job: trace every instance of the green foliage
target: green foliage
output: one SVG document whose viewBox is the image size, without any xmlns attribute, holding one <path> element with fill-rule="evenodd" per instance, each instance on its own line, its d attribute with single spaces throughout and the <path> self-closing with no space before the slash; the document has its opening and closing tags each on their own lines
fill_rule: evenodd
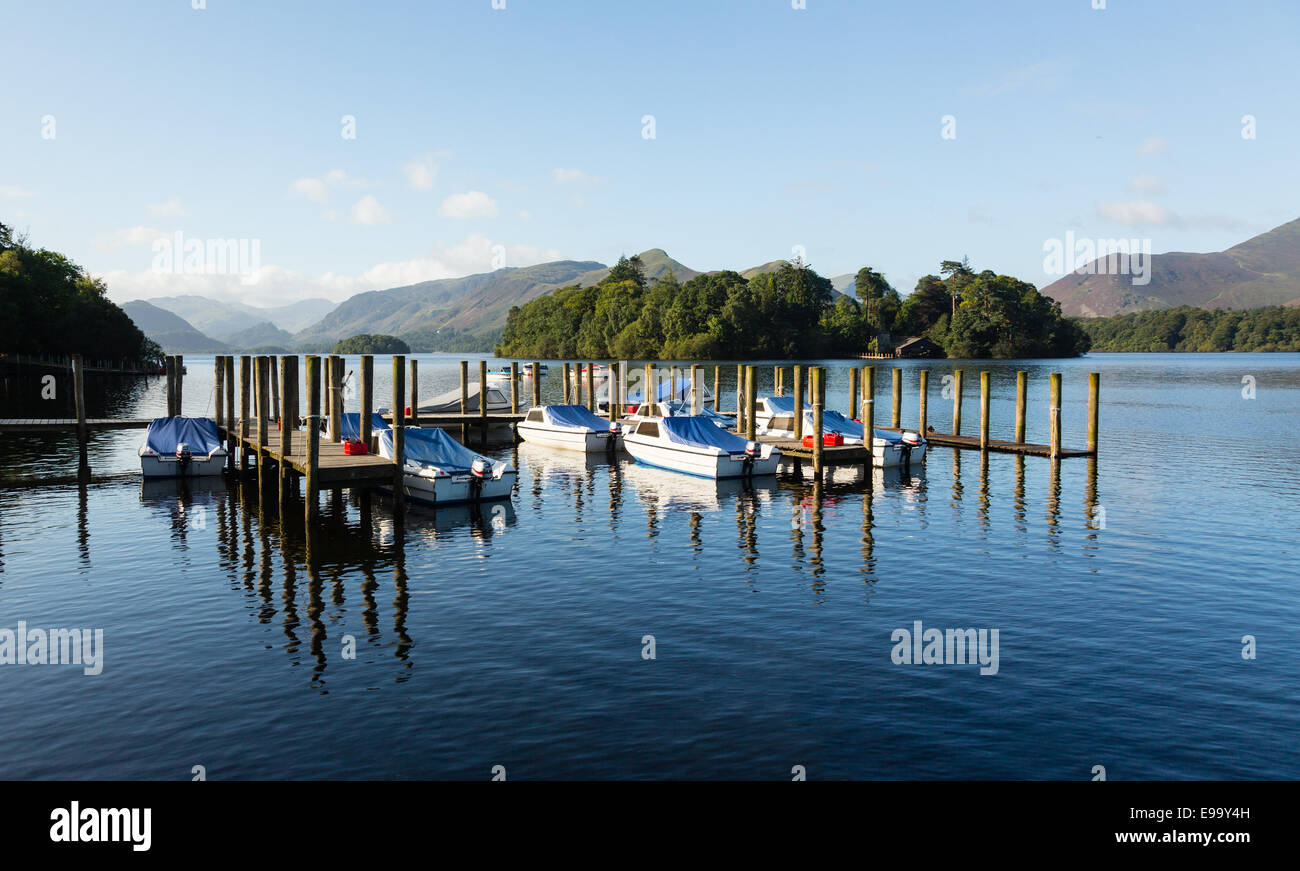
<svg viewBox="0 0 1300 871">
<path fill-rule="evenodd" d="M 122 309 L 107 299 L 103 281 L 89 276 L 84 269 L 60 253 L 30 247 L 23 238 L 14 238 L 10 229 L 0 222 L 0 352 L 65 355 L 80 353 L 88 358 L 129 360 L 160 365 L 164 352 L 143 334 Z"/>
<path fill-rule="evenodd" d="M 881 274 L 868 267 L 857 273 L 857 299 L 835 295 L 830 281 L 800 261 L 782 263 L 777 269 L 747 279 L 732 270 L 700 275 L 680 284 L 671 273 L 647 284 L 636 258 L 623 258 L 596 287 L 564 287 L 511 310 L 501 341 L 496 346 L 497 355 L 554 359 L 719 359 L 757 357 L 855 356 L 865 352 L 880 331 L 914 330 L 970 356 L 1019 356 L 1074 355 L 1086 349 L 1086 337 L 1060 315 L 1059 306 L 1028 284 L 989 272 L 976 277 L 964 263 L 944 263 L 945 280 L 929 275 L 918 285 L 916 300 L 905 304 Z M 954 288 L 965 289 L 969 304 L 959 318 L 950 319 Z"/>
<path fill-rule="evenodd" d="M 1222 309 L 1207 310 L 1188 306 L 1090 319 L 1077 319 L 1073 322 L 1092 339 L 1092 350 L 1140 352 L 1300 351 L 1300 307 L 1274 306 L 1242 310 Z"/>
<path fill-rule="evenodd" d="M 361 334 L 341 340 L 334 346 L 333 354 L 410 354 L 410 348 L 407 343 L 394 336 L 377 334 Z"/>
</svg>

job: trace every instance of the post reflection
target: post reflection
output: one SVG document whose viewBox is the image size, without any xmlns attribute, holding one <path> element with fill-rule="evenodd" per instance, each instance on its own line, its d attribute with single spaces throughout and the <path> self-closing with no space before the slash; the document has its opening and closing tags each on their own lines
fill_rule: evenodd
<svg viewBox="0 0 1300 871">
<path fill-rule="evenodd" d="M 1046 501 L 1046 510 L 1048 549 L 1053 552 L 1059 552 L 1061 532 L 1060 527 L 1060 504 L 1061 484 L 1060 480 L 1061 464 L 1060 459 L 1050 459 L 1049 464 L 1049 483 Z"/>
</svg>

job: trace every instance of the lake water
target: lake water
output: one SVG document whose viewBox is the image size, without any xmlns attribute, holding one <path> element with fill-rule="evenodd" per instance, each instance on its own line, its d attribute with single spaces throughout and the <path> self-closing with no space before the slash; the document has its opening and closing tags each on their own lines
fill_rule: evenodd
<svg viewBox="0 0 1300 871">
<path fill-rule="evenodd" d="M 508 444 L 489 453 L 516 457 L 521 472 L 515 498 L 477 511 L 412 507 L 398 520 L 382 496 L 352 491 L 323 495 L 320 527 L 307 549 L 300 507 L 259 506 L 255 487 L 230 483 L 141 485 L 136 454 L 142 431 L 95 433 L 90 453 L 95 483 L 76 486 L 76 443 L 70 435 L 3 435 L 0 463 L 0 626 L 102 628 L 103 673 L 87 676 L 79 666 L 0 665 L 0 778 L 190 778 L 197 764 L 212 778 L 489 778 L 502 765 L 510 778 L 790 778 L 798 765 L 812 778 L 1013 778 L 1089 780 L 1099 764 L 1109 779 L 1300 777 L 1300 543 L 1300 355 L 1094 355 L 1080 360 L 957 364 L 967 371 L 965 431 L 978 428 L 978 369 L 993 372 L 992 437 L 1011 437 L 1016 369 L 1030 370 L 1029 441 L 1047 441 L 1047 372 L 1063 372 L 1065 445 L 1083 447 L 1087 372 L 1102 373 L 1100 458 L 1061 461 L 933 448 L 922 472 L 898 474 L 724 486 L 633 465 Z M 997 673 L 969 664 L 895 664 L 895 629 L 998 629 Z M 90 416 L 152 417 L 165 409 L 161 379 L 92 386 Z M 931 369 L 930 423 L 947 432 L 952 406 L 939 395 L 953 361 L 904 362 L 904 423 L 915 422 L 918 368 Z M 68 416 L 67 392 L 42 402 L 31 385 L 9 384 L 0 416 Z M 186 358 L 185 413 L 211 414 L 212 358 Z M 456 385 L 458 355 L 418 355 L 426 396 Z M 830 361 L 829 402 L 848 411 L 846 363 Z M 877 406 L 887 415 L 890 361 L 877 361 Z M 378 404 L 388 404 L 387 359 L 376 360 Z M 723 365 L 724 408 L 734 407 L 734 366 Z M 558 396 L 559 368 L 553 363 L 545 395 Z"/>
</svg>

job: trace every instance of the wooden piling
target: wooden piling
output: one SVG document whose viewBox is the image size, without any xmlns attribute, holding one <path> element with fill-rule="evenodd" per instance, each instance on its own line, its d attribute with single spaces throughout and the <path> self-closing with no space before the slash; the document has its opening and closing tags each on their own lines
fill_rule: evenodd
<svg viewBox="0 0 1300 871">
<path fill-rule="evenodd" d="M 1089 391 L 1088 398 L 1088 426 L 1087 449 L 1090 453 L 1095 454 L 1098 448 L 1099 422 L 1099 387 L 1100 373 L 1093 372 L 1089 374 L 1088 387 Z"/>
<path fill-rule="evenodd" d="M 267 429 L 267 420 L 270 414 L 269 401 L 269 356 L 257 356 L 254 361 L 254 373 L 257 386 L 257 471 L 259 504 L 264 504 L 267 473 L 267 460 L 269 440 Z"/>
<path fill-rule="evenodd" d="M 78 458 L 78 478 L 80 483 L 88 483 L 91 473 L 88 456 L 88 428 L 86 423 L 87 413 L 85 395 L 84 361 L 82 354 L 74 354 L 72 358 L 73 376 L 73 394 L 77 424 Z"/>
<path fill-rule="evenodd" d="M 961 435 L 962 390 L 963 376 L 962 370 L 958 369 L 953 371 L 953 387 L 954 391 L 953 406 L 953 414 L 952 435 Z"/>
<path fill-rule="evenodd" d="M 268 376 L 270 383 L 270 392 L 271 398 L 270 413 L 273 418 L 279 419 L 282 411 L 281 404 L 282 389 L 281 384 L 282 366 L 278 364 L 279 358 L 275 354 L 268 358 Z"/>
<path fill-rule="evenodd" d="M 594 412 L 597 407 L 595 393 L 595 387 L 594 362 L 589 362 L 587 369 L 587 377 L 586 381 L 587 391 L 587 404 L 588 410 Z"/>
<path fill-rule="evenodd" d="M 563 365 L 563 380 L 562 387 L 563 393 L 562 404 L 569 404 L 572 389 L 571 384 L 570 363 L 566 362 Z"/>
<path fill-rule="evenodd" d="M 990 374 L 986 369 L 980 372 L 980 451 L 987 451 L 989 442 L 990 410 Z"/>
<path fill-rule="evenodd" d="M 372 415 L 374 406 L 373 397 L 373 355 L 361 355 L 360 362 L 360 397 L 359 438 L 368 448 L 371 443 L 371 434 Z"/>
<path fill-rule="evenodd" d="M 480 430 L 479 434 L 481 442 L 487 439 L 487 421 L 488 407 L 487 384 L 487 360 L 479 360 L 479 387 L 478 406 Z"/>
<path fill-rule="evenodd" d="M 541 383 L 540 364 L 537 360 L 531 364 L 532 376 L 532 407 L 537 407 L 541 405 Z"/>
<path fill-rule="evenodd" d="M 510 365 L 511 401 L 511 414 L 519 414 L 519 385 L 520 373 L 518 361 L 512 361 Z M 415 410 L 413 406 L 413 414 Z"/>
<path fill-rule="evenodd" d="M 237 423 L 235 407 L 235 380 L 234 355 L 224 356 L 225 389 L 227 441 L 227 470 L 233 473 L 235 469 L 235 458 L 237 445 L 235 436 Z"/>
<path fill-rule="evenodd" d="M 165 357 L 164 363 L 166 398 L 166 414 L 168 418 L 176 416 L 175 405 L 175 358 L 171 354 Z"/>
<path fill-rule="evenodd" d="M 468 361 L 459 361 L 460 393 L 459 411 L 462 416 L 468 415 Z M 462 444 L 466 443 L 468 439 L 468 423 L 462 418 L 460 437 Z M 566 389 L 567 387 L 567 363 L 566 365 Z M 482 385 L 480 385 L 480 398 L 482 393 Z"/>
<path fill-rule="evenodd" d="M 654 404 L 651 398 L 654 394 L 654 365 L 648 362 L 644 367 L 644 380 L 642 392 L 642 401 L 637 413 L 643 416 L 654 413 Z"/>
<path fill-rule="evenodd" d="M 773 395 L 778 397 L 783 395 L 783 367 L 777 365 L 774 369 Z"/>
<path fill-rule="evenodd" d="M 715 365 L 713 394 L 714 398 L 713 403 L 714 407 L 713 409 L 715 413 L 720 411 L 720 366 Z"/>
<path fill-rule="evenodd" d="M 413 359 L 409 361 L 410 379 L 409 391 L 410 401 L 410 414 L 408 415 L 411 426 L 419 426 L 419 413 L 418 408 L 419 402 L 418 391 L 418 361 Z"/>
<path fill-rule="evenodd" d="M 825 391 L 825 373 L 823 367 L 810 367 L 810 382 L 813 411 L 812 415 L 813 433 L 812 463 L 814 476 L 814 480 L 820 482 L 824 466 L 823 426 L 823 407 Z M 796 418 L 802 418 L 802 409 L 796 409 Z"/>
<path fill-rule="evenodd" d="M 919 397 L 918 428 L 920 434 L 924 437 L 927 430 L 928 400 L 928 369 L 921 369 L 919 373 L 920 384 L 919 389 Z"/>
<path fill-rule="evenodd" d="M 860 419 L 864 426 L 864 444 L 870 448 L 874 425 L 874 366 L 867 366 L 862 368 L 861 389 L 861 404 Z"/>
<path fill-rule="evenodd" d="M 855 407 L 858 403 L 859 392 L 858 371 L 856 367 L 850 367 L 849 374 L 849 390 L 848 417 L 854 417 Z"/>
<path fill-rule="evenodd" d="M 279 358 L 279 378 L 282 384 L 281 396 L 282 404 L 279 410 L 280 420 L 280 456 L 285 459 L 293 453 L 293 434 L 297 424 L 297 416 L 293 396 L 297 379 L 297 356 L 284 356 Z M 283 460 L 279 463 L 278 476 L 278 491 L 282 502 L 286 496 L 291 477 L 291 468 L 288 462 Z"/>
<path fill-rule="evenodd" d="M 803 423 L 802 410 L 804 399 L 803 366 L 794 365 L 792 374 L 793 380 L 793 403 L 794 407 L 793 424 L 794 439 L 798 440 L 802 438 Z"/>
<path fill-rule="evenodd" d="M 394 411 L 392 432 L 393 444 L 394 479 L 393 496 L 395 509 L 402 510 L 405 505 L 404 476 L 404 417 L 403 400 L 405 392 L 404 378 L 405 374 L 405 356 L 395 354 L 392 359 L 393 395 L 393 405 Z M 480 384 L 480 404 L 483 404 L 483 390 Z M 462 376 L 468 364 L 462 361 Z M 464 391 L 464 383 L 462 379 L 462 394 Z"/>
<path fill-rule="evenodd" d="M 736 368 L 736 386 L 737 408 L 737 434 L 743 430 L 744 418 L 744 364 L 738 364 Z"/>
<path fill-rule="evenodd" d="M 751 365 L 745 368 L 745 430 L 747 439 L 752 440 L 756 439 L 756 422 L 755 418 L 756 404 L 756 390 L 755 367 Z"/>
<path fill-rule="evenodd" d="M 331 371 L 331 380 L 330 391 L 333 398 L 330 415 L 330 439 L 332 443 L 340 443 L 342 439 L 342 415 L 344 411 L 343 385 L 344 373 L 344 364 L 342 356 L 334 356 Z"/>
<path fill-rule="evenodd" d="M 1049 377 L 1049 420 L 1050 430 L 1049 443 L 1050 457 L 1057 460 L 1060 456 L 1061 446 L 1061 373 L 1052 373 Z"/>
<path fill-rule="evenodd" d="M 307 535 L 311 535 L 311 525 L 316 519 L 318 511 L 320 416 L 321 412 L 321 357 L 314 355 L 305 357 L 306 402 L 306 471 L 304 485 L 304 518 L 307 525 Z"/>
<path fill-rule="evenodd" d="M 618 361 L 612 361 L 609 365 L 609 383 L 607 408 L 608 414 L 608 419 L 613 422 L 619 419 L 621 398 L 620 367 Z"/>
<path fill-rule="evenodd" d="M 1016 413 L 1014 435 L 1014 441 L 1018 443 L 1024 443 L 1026 431 L 1027 371 L 1022 370 L 1017 372 L 1017 386 Z"/>
<path fill-rule="evenodd" d="M 215 406 L 214 421 L 219 430 L 224 426 L 224 409 L 223 405 L 224 395 L 224 358 L 217 355 L 214 359 L 214 386 Z"/>
<path fill-rule="evenodd" d="M 240 355 L 240 418 L 239 422 L 240 440 L 240 466 L 241 472 L 247 472 L 249 465 L 248 443 L 250 432 L 250 397 L 251 357 L 247 355 Z"/>
<path fill-rule="evenodd" d="M 183 355 L 177 354 L 174 359 L 175 363 L 175 416 L 183 416 L 183 392 L 184 370 Z"/>
<path fill-rule="evenodd" d="M 902 370 L 896 366 L 891 371 L 892 385 L 891 426 L 895 428 L 901 427 L 902 382 Z"/>
<path fill-rule="evenodd" d="M 333 367 L 334 359 L 332 355 L 327 355 L 323 357 L 323 380 L 321 385 L 323 397 L 323 418 L 327 423 L 330 418 L 332 400 L 331 391 L 332 379 L 331 375 Z"/>
<path fill-rule="evenodd" d="M 700 384 L 699 373 L 700 367 L 696 364 L 691 364 L 690 370 L 691 376 L 691 411 L 692 415 L 698 415 L 701 410 L 700 393 L 699 388 Z"/>
</svg>

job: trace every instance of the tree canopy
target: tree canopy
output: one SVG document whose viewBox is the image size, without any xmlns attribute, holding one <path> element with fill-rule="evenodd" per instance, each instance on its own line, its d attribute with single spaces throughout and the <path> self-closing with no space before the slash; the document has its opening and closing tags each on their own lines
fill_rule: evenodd
<svg viewBox="0 0 1300 871">
<path fill-rule="evenodd" d="M 13 353 L 67 355 L 80 353 L 89 358 L 126 360 L 155 365 L 163 360 L 162 350 L 135 325 L 127 314 L 106 297 L 107 286 L 61 253 L 29 246 L 24 238 L 15 238 L 10 228 L 0 222 L 0 351 Z"/>
<path fill-rule="evenodd" d="M 410 349 L 406 342 L 394 336 L 379 334 L 360 334 L 341 340 L 336 344 L 333 353 L 338 354 L 410 354 Z"/>
<path fill-rule="evenodd" d="M 1222 309 L 1208 310 L 1187 306 L 1174 308 L 1119 315 L 1103 318 L 1077 319 L 1077 326 L 1092 338 L 1092 349 L 1102 351 L 1153 352 L 1300 351 L 1300 306 L 1277 306 L 1240 310 Z"/>
</svg>

